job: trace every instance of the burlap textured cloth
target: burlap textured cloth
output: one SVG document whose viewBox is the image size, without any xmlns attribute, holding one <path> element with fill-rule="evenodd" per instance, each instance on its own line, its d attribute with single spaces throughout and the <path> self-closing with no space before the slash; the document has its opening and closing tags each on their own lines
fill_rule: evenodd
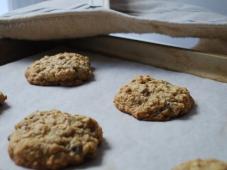
<svg viewBox="0 0 227 170">
<path fill-rule="evenodd" d="M 150 0 L 142 0 L 138 1 L 134 0 L 113 0 L 108 3 L 107 1 L 95 0 L 72 0 L 68 1 L 62 0 L 51 0 L 13 11 L 0 17 L 0 37 L 20 39 L 39 40 L 56 39 L 85 37 L 120 32 L 130 32 L 143 33 L 152 32 L 164 34 L 172 36 L 188 36 L 193 37 L 218 39 L 227 40 L 227 17 L 220 14 L 214 13 L 206 9 L 199 7 L 186 4 L 176 3 L 163 0 L 162 1 Z"/>
</svg>

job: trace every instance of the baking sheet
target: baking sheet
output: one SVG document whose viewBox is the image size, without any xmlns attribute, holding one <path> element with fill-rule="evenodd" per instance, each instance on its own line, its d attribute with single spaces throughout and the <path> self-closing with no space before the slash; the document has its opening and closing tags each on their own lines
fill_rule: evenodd
<svg viewBox="0 0 227 170">
<path fill-rule="evenodd" d="M 33 86 L 28 84 L 24 76 L 24 72 L 27 66 L 35 59 L 40 57 L 39 55 L 23 59 L 19 61 L 6 65 L 0 67 L 0 89 L 8 95 L 7 104 L 0 108 L 0 148 L 1 152 L 0 159 L 0 170 L 21 170 L 25 169 L 14 164 L 10 159 L 7 152 L 7 137 L 13 130 L 15 124 L 30 113 L 37 110 L 47 110 L 55 108 L 70 113 L 80 113 L 95 118 L 103 128 L 105 140 L 98 153 L 96 159 L 88 162 L 81 166 L 67 169 L 115 170 L 119 170 L 123 169 L 128 170 L 148 169 L 153 170 L 168 170 L 183 161 L 198 158 L 213 158 L 223 160 L 227 160 L 227 151 L 226 147 L 227 135 L 227 84 L 197 77 L 192 75 L 165 70 L 146 65 L 94 54 L 90 54 L 92 61 L 92 65 L 95 69 L 95 78 L 90 82 L 77 87 L 49 87 Z M 197 105 L 190 114 L 181 118 L 166 122 L 153 122 L 139 121 L 132 117 L 117 110 L 113 104 L 113 98 L 120 86 L 128 82 L 136 75 L 147 74 L 152 75 L 158 79 L 164 79 L 178 85 L 185 86 L 191 91 Z"/>
</svg>

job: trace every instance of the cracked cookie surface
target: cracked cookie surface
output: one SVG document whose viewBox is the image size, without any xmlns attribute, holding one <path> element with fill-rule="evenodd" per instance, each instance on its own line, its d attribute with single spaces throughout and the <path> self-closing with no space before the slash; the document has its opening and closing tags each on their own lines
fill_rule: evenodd
<svg viewBox="0 0 227 170">
<path fill-rule="evenodd" d="M 173 170 L 227 170 L 227 163 L 221 161 L 209 159 L 209 160 L 196 159 L 198 160 L 194 160 L 183 163 L 175 167 Z"/>
<path fill-rule="evenodd" d="M 189 91 L 185 88 L 173 85 L 166 81 L 161 80 L 157 80 L 147 75 L 143 75 L 137 77 L 127 84 L 120 88 L 119 92 L 117 94 L 114 99 L 114 103 L 117 108 L 121 111 L 130 114 L 136 118 L 142 120 L 161 121 L 165 121 L 177 117 L 181 116 L 187 113 L 192 107 L 194 103 L 192 98 L 190 95 Z"/>
<path fill-rule="evenodd" d="M 55 55 L 50 56 L 46 56 L 38 60 L 31 64 L 27 69 L 25 73 L 25 76 L 30 84 L 47 86 L 51 85 L 74 86 L 79 85 L 90 79 L 93 75 L 92 70 L 90 64 L 89 58 L 86 56 L 81 55 L 76 53 L 70 53 L 64 52 L 66 53 L 59 53 Z"/>
<path fill-rule="evenodd" d="M 3 104 L 4 102 L 7 98 L 6 94 L 5 96 L 0 90 L 0 104 Z"/>
<path fill-rule="evenodd" d="M 85 116 L 77 115 L 73 115 L 56 110 L 51 110 L 49 111 L 38 111 L 33 113 L 25 118 L 15 126 L 15 130 L 9 137 L 9 142 L 8 151 L 11 158 L 16 164 L 26 167 L 36 169 L 59 169 L 70 165 L 74 165 L 81 164 L 86 158 L 90 158 L 94 156 L 96 152 L 97 148 L 102 142 L 102 129 L 94 119 Z"/>
</svg>

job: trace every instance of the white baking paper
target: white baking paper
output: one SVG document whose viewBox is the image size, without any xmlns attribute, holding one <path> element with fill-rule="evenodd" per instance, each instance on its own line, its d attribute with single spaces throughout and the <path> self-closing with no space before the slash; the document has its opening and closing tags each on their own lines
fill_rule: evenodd
<svg viewBox="0 0 227 170">
<path fill-rule="evenodd" d="M 84 169 L 95 170 L 168 170 L 183 161 L 198 158 L 213 158 L 223 160 L 227 160 L 227 150 L 226 146 L 227 138 L 227 84 L 201 78 L 187 74 L 169 71 L 145 65 L 93 54 L 89 54 L 92 60 L 92 65 L 95 69 L 95 77 L 93 81 L 77 87 L 46 87 L 30 85 L 26 80 L 24 76 L 25 69 L 35 59 L 41 56 L 31 57 L 6 65 L 0 67 L 0 89 L 7 94 L 8 98 L 5 105 L 0 107 L 0 152 L 0 170 L 23 170 L 24 168 L 17 166 L 10 159 L 7 152 L 8 141 L 7 140 L 8 135 L 12 132 L 16 123 L 32 112 L 38 110 L 46 110 L 55 108 L 70 113 L 80 113 L 95 118 L 103 128 L 105 141 L 100 148 L 96 158 L 78 167 L 68 169 L 82 170 Z M 195 100 L 197 107 L 194 108 L 191 113 L 184 117 L 166 122 L 156 122 L 140 121 L 128 115 L 117 110 L 113 104 L 113 99 L 119 87 L 131 80 L 135 75 L 148 74 L 153 76 L 158 79 L 163 79 L 178 85 L 187 87 Z"/>
</svg>

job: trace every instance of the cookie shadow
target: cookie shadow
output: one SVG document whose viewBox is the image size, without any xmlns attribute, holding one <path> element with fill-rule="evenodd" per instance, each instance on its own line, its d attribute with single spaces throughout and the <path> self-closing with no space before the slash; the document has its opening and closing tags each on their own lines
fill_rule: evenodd
<svg viewBox="0 0 227 170">
<path fill-rule="evenodd" d="M 105 152 L 111 149 L 110 145 L 109 144 L 106 139 L 103 139 L 103 143 L 101 145 L 98 149 L 96 155 L 93 159 L 86 160 L 83 164 L 76 167 L 70 167 L 65 170 L 81 169 L 87 169 L 101 166 L 103 161 L 104 155 L 105 157 Z"/>
<path fill-rule="evenodd" d="M 10 107 L 11 106 L 6 103 L 2 103 L 4 104 L 0 104 L 0 115 L 6 110 L 10 108 Z"/>
<path fill-rule="evenodd" d="M 45 87 L 60 88 L 67 89 L 71 89 L 76 88 L 83 87 L 92 83 L 96 81 L 95 76 L 93 76 L 88 80 L 83 82 L 83 83 L 76 85 L 52 85 L 42 86 Z"/>
<path fill-rule="evenodd" d="M 188 112 L 190 113 L 183 115 L 185 116 L 183 116 L 177 119 L 182 120 L 188 120 L 192 119 L 192 117 L 198 114 L 198 107 L 196 103 L 195 103 L 191 111 Z"/>
</svg>

